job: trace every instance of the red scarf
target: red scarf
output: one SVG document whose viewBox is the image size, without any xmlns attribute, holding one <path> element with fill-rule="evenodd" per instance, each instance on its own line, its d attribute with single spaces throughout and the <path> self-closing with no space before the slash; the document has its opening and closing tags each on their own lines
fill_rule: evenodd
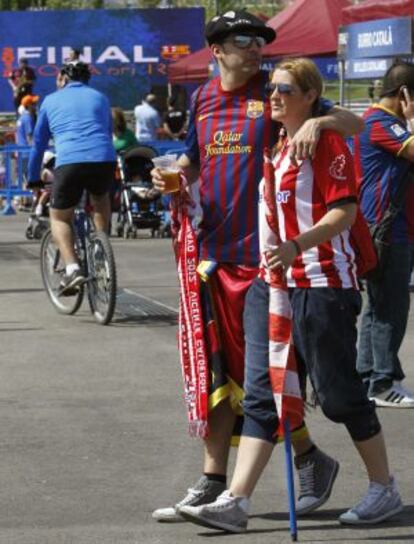
<svg viewBox="0 0 414 544">
<path fill-rule="evenodd" d="M 184 387 L 184 398 L 187 409 L 189 424 L 189 432 L 191 436 L 206 437 L 208 432 L 208 395 L 209 383 L 208 365 L 204 333 L 204 328 L 200 295 L 200 279 L 197 272 L 198 258 L 198 250 L 196 236 L 189 213 L 190 201 L 189 196 L 185 189 L 187 185 L 186 180 L 182 177 L 181 192 L 173 195 L 172 204 L 172 223 L 173 241 L 176 258 L 180 289 L 179 320 L 178 340 Z"/>
<path fill-rule="evenodd" d="M 269 305 L 269 366 L 270 380 L 280 422 L 278 434 L 283 435 L 284 422 L 288 421 L 291 431 L 303 424 L 303 400 L 301 394 L 294 350 L 292 343 L 292 311 L 289 299 L 286 277 L 280 268 L 273 271 L 268 270 L 270 296 Z M 265 238 L 260 245 L 269 246 L 276 246 L 281 244 L 277 215 L 275 191 L 275 174 L 269 150 L 265 150 L 264 159 L 264 203 L 266 220 L 263 225 L 261 235 Z"/>
</svg>

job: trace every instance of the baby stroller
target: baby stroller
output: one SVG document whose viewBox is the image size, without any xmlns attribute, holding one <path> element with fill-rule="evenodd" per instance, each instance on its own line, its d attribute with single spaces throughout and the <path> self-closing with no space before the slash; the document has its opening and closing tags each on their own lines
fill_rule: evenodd
<svg viewBox="0 0 414 544">
<path fill-rule="evenodd" d="M 49 151 L 45 151 L 42 163 L 41 178 L 45 185 L 44 189 L 37 191 L 34 198 L 32 207 L 25 233 L 26 238 L 30 240 L 33 239 L 40 240 L 49 228 L 49 204 L 52 184 L 54 179 L 55 155 Z"/>
<path fill-rule="evenodd" d="M 120 191 L 120 208 L 118 214 L 116 230 L 118 237 L 130 238 L 136 238 L 138 229 L 151 229 L 152 237 L 156 234 L 161 224 L 160 193 L 153 187 L 150 173 L 153 167 L 152 160 L 157 154 L 153 148 L 146 146 L 138 146 L 118 155 L 118 164 L 121 184 Z"/>
</svg>

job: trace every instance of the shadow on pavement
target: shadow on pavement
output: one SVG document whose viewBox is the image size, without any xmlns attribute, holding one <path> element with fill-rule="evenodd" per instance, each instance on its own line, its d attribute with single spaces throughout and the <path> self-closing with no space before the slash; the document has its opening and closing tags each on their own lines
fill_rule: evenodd
<svg viewBox="0 0 414 544">
<path fill-rule="evenodd" d="M 4 246 L 18 246 L 29 245 L 27 246 L 34 245 L 38 245 L 40 249 L 40 244 L 38 240 L 24 240 L 22 241 L 4 241 L 0 242 L 0 248 Z"/>
<path fill-rule="evenodd" d="M 44 330 L 41 328 L 0 328 L 0 332 L 13 332 L 17 331 L 21 332 L 32 331 L 39 331 Z"/>
<path fill-rule="evenodd" d="M 403 511 L 390 520 L 378 525 L 371 525 L 371 527 L 410 527 L 414 526 L 414 505 L 405 505 Z M 312 521 L 314 522 L 326 520 L 337 520 L 340 514 L 346 511 L 346 507 L 342 508 L 323 510 L 298 518 L 298 523 L 305 521 Z M 258 518 L 278 521 L 287 520 L 289 519 L 288 513 L 277 513 L 270 513 L 258 514 L 251 516 L 251 519 Z M 308 527 L 309 528 L 316 528 L 316 526 Z M 364 525 L 364 527 L 369 527 L 369 525 Z M 347 526 L 348 528 L 352 528 L 352 526 Z"/>
<path fill-rule="evenodd" d="M 126 316 L 116 317 L 112 320 L 111 325 L 114 326 L 123 326 L 150 325 L 162 325 L 177 326 L 178 320 L 176 316 L 155 315 L 147 316 L 137 316 L 132 315 L 130 316 Z"/>
<path fill-rule="evenodd" d="M 0 289 L 0 295 L 3 294 L 15 294 L 28 293 L 41 292 L 45 292 L 45 288 L 15 288 L 13 289 Z"/>
<path fill-rule="evenodd" d="M 298 519 L 298 532 L 307 531 L 315 531 L 338 530 L 341 526 L 337 520 L 340 514 L 347 510 L 346 508 L 340 509 L 323 510 L 312 515 L 304 516 Z M 406 505 L 403 511 L 394 518 L 381 524 L 373 525 L 363 524 L 354 526 L 348 525 L 343 527 L 349 530 L 376 530 L 380 529 L 383 531 L 394 528 L 407 528 L 414 527 L 414 505 Z M 414 532 L 395 535 L 382 535 L 368 536 L 366 533 L 363 537 L 351 539 L 347 536 L 346 541 L 373 541 L 398 542 L 409 541 L 414 542 Z M 278 521 L 286 521 L 287 526 L 289 522 L 289 517 L 288 513 L 277 513 L 271 513 L 257 514 L 250 517 L 250 519 L 258 518 L 262 519 Z M 322 539 L 312 540 L 312 542 L 336 542 L 343 541 L 343 538 L 330 538 L 326 540 Z M 288 529 L 284 527 L 267 530 L 249 531 L 249 533 L 264 532 L 274 532 Z M 335 523 L 316 523 L 319 521 L 335 521 Z M 312 524 L 306 523 L 313 522 Z"/>
</svg>

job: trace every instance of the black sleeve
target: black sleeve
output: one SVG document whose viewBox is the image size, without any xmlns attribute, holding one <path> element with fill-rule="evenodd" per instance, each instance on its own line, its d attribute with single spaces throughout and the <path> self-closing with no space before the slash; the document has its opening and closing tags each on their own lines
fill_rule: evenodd
<svg viewBox="0 0 414 544">
<path fill-rule="evenodd" d="M 335 201 L 331 202 L 327 205 L 328 210 L 331 210 L 338 207 L 351 203 L 357 203 L 357 198 L 354 196 L 350 196 L 348 197 L 342 198 Z"/>
</svg>

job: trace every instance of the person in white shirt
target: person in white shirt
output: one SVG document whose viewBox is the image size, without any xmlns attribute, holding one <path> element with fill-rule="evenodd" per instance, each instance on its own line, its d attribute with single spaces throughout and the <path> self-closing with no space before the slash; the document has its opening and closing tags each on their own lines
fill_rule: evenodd
<svg viewBox="0 0 414 544">
<path fill-rule="evenodd" d="M 135 132 L 138 142 L 145 142 L 157 139 L 157 131 L 161 125 L 161 120 L 159 115 L 154 106 L 157 97 L 153 94 L 148 94 L 142 102 L 141 105 L 136 106 L 134 110 L 134 114 L 136 122 L 136 132 Z"/>
</svg>

